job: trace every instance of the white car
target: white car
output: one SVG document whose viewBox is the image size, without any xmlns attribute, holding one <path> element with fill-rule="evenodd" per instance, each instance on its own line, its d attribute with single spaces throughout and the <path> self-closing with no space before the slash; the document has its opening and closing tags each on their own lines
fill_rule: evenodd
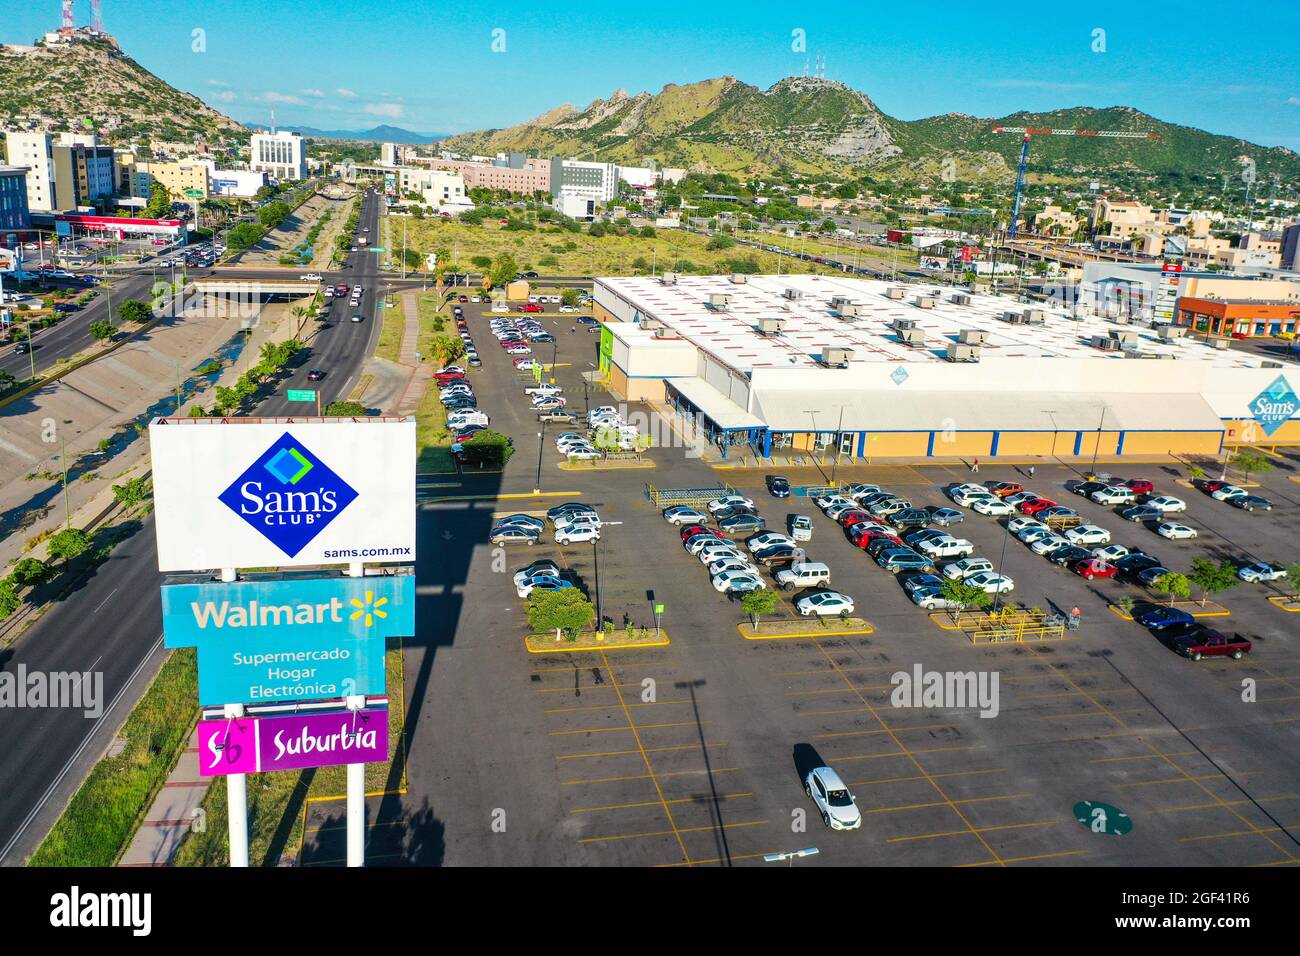
<svg viewBox="0 0 1300 956">
<path fill-rule="evenodd" d="M 705 546 L 697 550 L 697 556 L 702 564 L 706 566 L 715 563 L 719 560 L 728 559 L 746 562 L 750 559 L 734 546 L 724 545 L 722 546 Z"/>
<path fill-rule="evenodd" d="M 804 781 L 805 791 L 813 801 L 826 828 L 837 830 L 857 830 L 862 824 L 862 815 L 856 806 L 856 799 L 835 771 L 829 767 L 819 767 L 809 772 Z"/>
<path fill-rule="evenodd" d="M 968 493 L 991 494 L 989 488 L 981 484 L 970 482 L 955 485 L 947 490 L 948 495 L 951 497 L 959 493 Z"/>
<path fill-rule="evenodd" d="M 552 396 L 561 394 L 563 390 L 560 386 L 548 384 L 538 384 L 540 385 L 530 386 L 524 389 L 525 394 L 536 396 Z"/>
<path fill-rule="evenodd" d="M 1171 522 L 1164 522 L 1157 526 L 1156 533 L 1168 539 L 1175 540 L 1193 539 L 1199 536 L 1195 529 L 1183 524 Z"/>
<path fill-rule="evenodd" d="M 1117 486 L 1110 486 L 1095 491 L 1090 495 L 1090 499 L 1098 504 L 1111 505 L 1132 503 L 1136 501 L 1136 494 L 1130 489 Z"/>
<path fill-rule="evenodd" d="M 577 524 L 591 524 L 598 528 L 603 524 L 597 513 L 586 511 L 575 511 L 558 515 L 553 521 L 553 526 L 557 531 L 563 528 L 571 527 Z"/>
<path fill-rule="evenodd" d="M 1186 511 L 1186 503 L 1180 499 L 1169 496 L 1159 496 L 1143 502 L 1147 506 L 1155 508 L 1166 514 Z"/>
<path fill-rule="evenodd" d="M 706 524 L 711 519 L 708 515 L 696 509 L 685 506 L 675 506 L 667 509 L 663 513 L 665 521 L 670 524 L 676 526 L 687 524 Z"/>
<path fill-rule="evenodd" d="M 844 491 L 845 496 L 857 501 L 871 494 L 879 493 L 882 489 L 874 484 L 860 483 L 855 483 L 848 486 Z"/>
<path fill-rule="evenodd" d="M 763 532 L 749 539 L 745 543 L 748 550 L 752 553 L 776 545 L 784 545 L 794 547 L 796 543 L 790 536 L 777 532 Z"/>
<path fill-rule="evenodd" d="M 590 445 L 585 447 L 571 447 L 565 453 L 566 457 L 579 460 L 594 460 L 602 457 L 602 453 Z"/>
<path fill-rule="evenodd" d="M 506 353 L 512 355 L 520 355 L 531 354 L 531 348 L 525 345 L 520 344 L 511 346 L 505 349 Z"/>
<path fill-rule="evenodd" d="M 1009 520 L 1006 526 L 1009 532 L 1013 534 L 1017 534 L 1023 529 L 1027 527 L 1037 527 L 1046 529 L 1047 525 L 1035 518 L 1027 516 L 1018 516 Z"/>
<path fill-rule="evenodd" d="M 1212 498 L 1219 501 L 1225 501 L 1234 498 L 1243 496 L 1247 494 L 1246 490 L 1237 486 L 1226 485 L 1210 493 Z"/>
<path fill-rule="evenodd" d="M 555 536 L 556 543 L 562 545 L 600 540 L 600 530 L 595 524 L 575 524 L 556 531 Z"/>
<path fill-rule="evenodd" d="M 795 602 L 795 607 L 802 616 L 838 616 L 844 614 L 852 614 L 855 606 L 852 598 L 839 592 L 827 591 L 812 594 L 801 598 Z"/>
<path fill-rule="evenodd" d="M 976 512 L 988 516 L 1002 516 L 1014 513 L 1014 509 L 1003 500 L 992 496 L 976 497 L 969 507 Z"/>
<path fill-rule="evenodd" d="M 976 489 L 954 489 L 950 496 L 954 503 L 963 507 L 973 507 L 975 503 L 989 499 L 997 498 L 986 488 L 980 487 Z"/>
<path fill-rule="evenodd" d="M 948 534 L 935 535 L 920 541 L 915 545 L 916 550 L 933 559 L 938 558 L 959 558 L 972 556 L 974 552 L 974 545 L 966 539 L 960 539 Z"/>
<path fill-rule="evenodd" d="M 520 587 L 527 579 L 540 576 L 559 576 L 561 569 L 553 560 L 544 559 L 533 563 L 515 573 L 512 580 L 516 588 Z"/>
<path fill-rule="evenodd" d="M 308 273 L 300 276 L 300 281 L 311 282 L 318 282 L 322 280 L 322 275 L 315 273 Z"/>
<path fill-rule="evenodd" d="M 1036 554 L 1041 555 L 1045 555 L 1058 548 L 1067 545 L 1071 543 L 1068 539 L 1060 535 L 1054 534 L 1049 534 L 1038 537 L 1030 545 L 1030 549 Z"/>
<path fill-rule="evenodd" d="M 981 589 L 990 594 L 1006 593 L 1014 589 L 1014 582 L 1010 577 L 990 571 L 984 571 L 965 577 L 965 583 Z"/>
<path fill-rule="evenodd" d="M 842 499 L 827 506 L 824 510 L 824 514 L 833 520 L 838 520 L 842 514 L 848 511 L 857 509 L 858 505 L 854 501 Z"/>
<path fill-rule="evenodd" d="M 1114 563 L 1131 552 L 1129 548 L 1118 544 L 1111 544 L 1107 546 L 1095 548 L 1091 552 L 1094 558 L 1110 563 Z"/>
<path fill-rule="evenodd" d="M 733 507 L 740 507 L 753 508 L 754 504 L 753 500 L 740 495 L 727 495 L 707 502 L 706 507 L 711 514 L 715 514 Z"/>
<path fill-rule="evenodd" d="M 959 560 L 946 565 L 943 569 L 944 576 L 952 580 L 961 580 L 977 574 L 993 573 L 993 565 L 988 559 L 972 557 Z"/>
<path fill-rule="evenodd" d="M 711 580 L 714 589 L 720 592 L 741 591 L 749 591 L 767 588 L 766 584 L 757 575 L 744 571 L 727 571 L 720 574 L 714 575 Z"/>
<path fill-rule="evenodd" d="M 1104 546 L 1111 542 L 1111 533 L 1106 529 L 1093 525 L 1084 525 L 1067 530 L 1065 536 L 1071 544 L 1078 546 Z"/>
<path fill-rule="evenodd" d="M 729 571 L 737 571 L 757 576 L 759 575 L 759 569 L 751 563 L 740 559 L 723 557 L 711 563 L 707 567 L 711 578 Z"/>
<path fill-rule="evenodd" d="M 527 598 L 537 586 L 549 590 L 559 590 L 574 587 L 571 583 L 555 575 L 540 574 L 525 579 L 517 585 L 517 593 L 520 598 Z"/>
<path fill-rule="evenodd" d="M 1015 533 L 1015 537 L 1023 543 L 1030 544 L 1036 539 L 1045 535 L 1054 534 L 1049 527 L 1039 524 L 1037 525 L 1027 525 L 1023 527 Z"/>
<path fill-rule="evenodd" d="M 855 502 L 847 497 L 836 494 L 821 496 L 814 498 L 814 504 L 825 513 L 830 507 L 843 506 L 855 506 Z"/>
<path fill-rule="evenodd" d="M 1253 562 L 1244 565 L 1238 570 L 1237 575 L 1241 580 L 1252 583 L 1270 582 L 1287 578 L 1287 569 L 1280 565 L 1261 562 Z"/>
<path fill-rule="evenodd" d="M 559 312 L 564 313 L 573 313 L 578 311 L 575 307 L 566 305 L 562 305 L 559 310 Z"/>
</svg>

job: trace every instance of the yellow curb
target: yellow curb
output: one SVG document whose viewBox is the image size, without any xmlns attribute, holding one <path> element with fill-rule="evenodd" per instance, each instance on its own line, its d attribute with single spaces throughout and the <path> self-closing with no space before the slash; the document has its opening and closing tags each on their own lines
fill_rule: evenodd
<svg viewBox="0 0 1300 956">
<path fill-rule="evenodd" d="M 494 495 L 460 496 L 445 496 L 423 499 L 423 503 L 462 501 L 488 501 L 512 499 L 547 497 L 577 497 L 582 492 L 574 491 L 557 492 L 518 493 Z"/>
<path fill-rule="evenodd" d="M 747 640 L 803 639 L 836 636 L 859 635 L 867 635 L 875 633 L 875 628 L 867 623 L 864 628 L 850 630 L 809 632 L 784 634 L 752 634 L 746 633 L 746 625 L 742 623 L 736 625 L 738 632 Z"/>
<path fill-rule="evenodd" d="M 1193 618 L 1208 617 L 1226 617 L 1231 616 L 1232 612 L 1225 608 L 1220 611 L 1205 611 L 1198 613 L 1194 611 L 1189 612 Z"/>
<path fill-rule="evenodd" d="M 1266 598 L 1268 602 L 1288 613 L 1300 613 L 1300 603 L 1296 603 L 1296 606 L 1287 606 L 1286 602 L 1296 600 L 1285 596 L 1271 596 Z"/>
<path fill-rule="evenodd" d="M 525 647 L 528 652 L 534 654 L 596 652 L 612 650 L 651 648 L 668 646 L 670 642 L 667 632 L 660 629 L 661 640 L 619 644 L 600 642 L 591 646 L 578 646 L 574 643 L 563 641 L 556 642 L 551 635 L 540 636 L 532 635 L 525 637 Z M 541 640 L 552 646 L 534 646 L 534 642 Z"/>
<path fill-rule="evenodd" d="M 657 467 L 655 462 L 651 460 L 642 460 L 632 463 L 589 465 L 578 463 L 560 462 L 557 467 L 562 470 L 571 471 L 593 471 L 651 469 Z"/>
<path fill-rule="evenodd" d="M 1135 619 L 1130 614 L 1124 611 L 1117 605 L 1108 605 L 1107 610 L 1124 620 L 1128 621 L 1132 621 Z"/>
</svg>

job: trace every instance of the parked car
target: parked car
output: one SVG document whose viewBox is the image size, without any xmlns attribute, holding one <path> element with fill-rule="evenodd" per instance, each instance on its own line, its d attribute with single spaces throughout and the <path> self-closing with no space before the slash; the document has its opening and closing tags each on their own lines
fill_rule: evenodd
<svg viewBox="0 0 1300 956">
<path fill-rule="evenodd" d="M 1216 657 L 1227 656 L 1238 660 L 1251 651 L 1253 646 L 1249 640 L 1240 634 L 1226 635 L 1199 624 L 1194 631 L 1175 637 L 1174 645 L 1178 653 L 1197 661 L 1207 657 Z"/>
<path fill-rule="evenodd" d="M 904 570 L 930 572 L 934 570 L 932 559 L 906 547 L 896 547 L 883 550 L 876 558 L 878 565 L 893 574 L 897 574 Z"/>
<path fill-rule="evenodd" d="M 1064 534 L 1070 543 L 1082 546 L 1100 546 L 1109 544 L 1112 536 L 1108 530 L 1095 525 L 1084 525 L 1067 530 Z"/>
<path fill-rule="evenodd" d="M 726 495 L 710 501 L 704 506 L 712 515 L 737 506 L 753 509 L 754 505 L 753 500 L 740 495 Z"/>
<path fill-rule="evenodd" d="M 527 578 L 544 575 L 559 576 L 561 569 L 555 561 L 548 559 L 543 559 L 532 563 L 514 574 L 513 579 L 516 588 Z"/>
<path fill-rule="evenodd" d="M 1287 569 L 1279 564 L 1264 562 L 1252 562 L 1243 565 L 1237 570 L 1237 575 L 1241 580 L 1251 583 L 1261 583 L 1284 579 L 1287 577 Z"/>
<path fill-rule="evenodd" d="M 1193 615 L 1181 609 L 1165 606 L 1148 608 L 1133 615 L 1134 621 L 1154 632 L 1158 632 L 1171 628 L 1184 628 L 1195 623 Z"/>
<path fill-rule="evenodd" d="M 539 533 L 532 529 L 514 525 L 508 525 L 492 531 L 489 535 L 489 541 L 493 544 L 515 544 L 522 543 L 532 547 L 539 539 Z"/>
<path fill-rule="evenodd" d="M 545 529 L 545 522 L 541 519 L 520 513 L 499 518 L 494 524 L 494 529 L 500 527 L 510 525 L 514 525 L 531 528 L 535 530 L 539 533 Z"/>
<path fill-rule="evenodd" d="M 1013 514 L 1015 509 L 1004 500 L 989 496 L 975 498 L 970 505 L 971 509 L 980 514 L 988 516 L 1001 516 Z"/>
<path fill-rule="evenodd" d="M 1145 568 L 1134 575 L 1135 580 L 1144 587 L 1150 588 L 1154 588 L 1161 577 L 1171 572 L 1162 566 L 1157 565 L 1149 568 Z"/>
<path fill-rule="evenodd" d="M 1109 486 L 1094 492 L 1089 496 L 1091 500 L 1099 504 L 1108 505 L 1129 504 L 1136 501 L 1136 493 L 1130 488 L 1119 486 Z"/>
<path fill-rule="evenodd" d="M 1213 490 L 1210 494 L 1213 499 L 1219 501 L 1225 501 L 1231 498 L 1246 495 L 1247 491 L 1241 487 L 1228 484 L 1225 484 Z"/>
<path fill-rule="evenodd" d="M 1248 512 L 1263 511 L 1270 511 L 1272 508 L 1272 504 L 1269 500 L 1257 495 L 1244 495 L 1228 499 L 1228 504 L 1240 509 Z"/>
<path fill-rule="evenodd" d="M 813 534 L 813 524 L 809 517 L 801 515 L 790 515 L 788 526 L 790 537 L 796 542 L 810 541 Z"/>
<path fill-rule="evenodd" d="M 1065 546 L 1070 546 L 1071 542 L 1066 538 L 1060 535 L 1052 533 L 1038 537 L 1030 545 L 1030 550 L 1037 555 L 1045 556 Z"/>
<path fill-rule="evenodd" d="M 1108 485 L 1102 482 L 1096 481 L 1085 481 L 1071 485 L 1067 485 L 1070 491 L 1082 497 L 1090 497 L 1094 492 L 1105 489 Z"/>
<path fill-rule="evenodd" d="M 957 509 L 944 507 L 938 509 L 931 513 L 930 518 L 931 524 L 940 527 L 949 527 L 953 525 L 964 521 L 964 513 Z"/>
<path fill-rule="evenodd" d="M 973 557 L 967 557 L 951 563 L 944 566 L 942 572 L 945 577 L 954 580 L 961 580 L 979 573 L 992 573 L 995 567 L 988 559 Z"/>
<path fill-rule="evenodd" d="M 988 489 L 999 498 L 1025 491 L 1024 486 L 1015 482 L 997 482 Z"/>
<path fill-rule="evenodd" d="M 787 567 L 776 572 L 773 578 L 782 589 L 806 588 L 827 586 L 830 582 L 830 569 L 826 564 L 817 562 L 795 561 Z"/>
<path fill-rule="evenodd" d="M 1163 522 L 1155 529 L 1157 534 L 1171 540 L 1186 540 L 1198 537 L 1198 532 L 1193 528 L 1184 524 L 1173 522 Z"/>
<path fill-rule="evenodd" d="M 1120 516 L 1129 521 L 1136 522 L 1145 522 L 1156 521 L 1163 517 L 1164 512 L 1158 508 L 1145 505 L 1137 505 L 1121 510 Z"/>
<path fill-rule="evenodd" d="M 803 616 L 846 616 L 853 613 L 855 606 L 852 598 L 839 592 L 831 591 L 821 591 L 798 599 L 795 603 L 796 610 Z"/>
<path fill-rule="evenodd" d="M 930 513 L 924 508 L 905 508 L 888 516 L 890 523 L 899 529 L 925 527 L 930 522 Z"/>
<path fill-rule="evenodd" d="M 745 543 L 747 549 L 753 554 L 775 546 L 794 546 L 795 542 L 792 538 L 779 532 L 764 531 L 749 538 Z"/>
<path fill-rule="evenodd" d="M 1126 577 L 1135 577 L 1141 572 L 1149 568 L 1162 566 L 1160 560 L 1154 556 L 1140 552 L 1128 552 L 1113 558 L 1101 554 L 1115 563 L 1119 574 Z"/>
<path fill-rule="evenodd" d="M 572 583 L 554 575 L 538 575 L 525 580 L 516 587 L 519 598 L 526 598 L 535 590 L 561 590 L 575 587 Z"/>
<path fill-rule="evenodd" d="M 736 534 L 759 530 L 765 527 L 765 521 L 761 516 L 754 514 L 737 513 L 724 518 L 719 521 L 719 529 L 731 534 Z"/>
<path fill-rule="evenodd" d="M 871 494 L 879 493 L 881 490 L 879 486 L 873 484 L 863 483 L 853 483 L 844 489 L 844 496 L 857 501 Z"/>
<path fill-rule="evenodd" d="M 1063 567 L 1072 567 L 1092 556 L 1086 548 L 1068 544 L 1064 544 L 1049 552 L 1044 556 L 1051 562 Z"/>
<path fill-rule="evenodd" d="M 965 578 L 965 583 L 982 589 L 989 594 L 1006 593 L 1014 589 L 1014 582 L 1010 577 L 990 571 L 982 571 Z"/>
<path fill-rule="evenodd" d="M 805 793 L 812 799 L 825 827 L 836 830 L 852 830 L 861 827 L 862 816 L 856 805 L 856 799 L 836 772 L 829 767 L 819 767 L 808 773 L 804 782 Z"/>
<path fill-rule="evenodd" d="M 1159 509 L 1163 514 L 1168 514 L 1186 511 L 1186 503 L 1180 499 L 1169 496 L 1153 496 L 1145 499 L 1142 503 L 1148 506 Z"/>
<path fill-rule="evenodd" d="M 770 568 L 778 564 L 785 564 L 803 559 L 805 555 L 803 549 L 792 545 L 776 545 L 750 554 L 752 558 L 765 566 Z"/>
<path fill-rule="evenodd" d="M 596 541 L 600 539 L 599 527 L 593 523 L 580 523 L 576 521 L 566 526 L 556 528 L 555 539 L 557 544 L 564 545 L 572 543 L 582 543 L 590 541 Z"/>
<path fill-rule="evenodd" d="M 664 510 L 663 515 L 667 523 L 677 526 L 688 524 L 693 525 L 706 525 L 710 519 L 708 515 L 694 508 L 686 506 L 673 506 Z"/>
<path fill-rule="evenodd" d="M 782 499 L 790 497 L 791 491 L 789 480 L 781 476 L 767 476 L 766 481 L 767 489 L 770 495 L 775 498 Z"/>
<path fill-rule="evenodd" d="M 1154 493 L 1154 485 L 1151 481 L 1144 479 L 1128 479 L 1122 483 L 1136 494 L 1149 494 Z"/>
<path fill-rule="evenodd" d="M 970 541 L 953 537 L 946 534 L 939 538 L 932 538 L 918 542 L 914 545 L 916 549 L 931 559 L 962 558 L 974 555 L 974 546 Z"/>
<path fill-rule="evenodd" d="M 1092 557 L 1079 562 L 1073 567 L 1076 573 L 1089 580 L 1097 578 L 1110 578 L 1115 576 L 1117 572 L 1116 566 L 1102 559 Z"/>
<path fill-rule="evenodd" d="M 714 576 L 711 580 L 713 587 L 720 592 L 732 592 L 743 593 L 767 588 L 761 577 L 745 571 L 728 571 Z"/>
</svg>

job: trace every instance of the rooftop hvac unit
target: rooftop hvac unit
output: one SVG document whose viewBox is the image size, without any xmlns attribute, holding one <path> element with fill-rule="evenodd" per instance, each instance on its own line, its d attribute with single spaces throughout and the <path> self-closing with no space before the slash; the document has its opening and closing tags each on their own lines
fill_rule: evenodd
<svg viewBox="0 0 1300 956">
<path fill-rule="evenodd" d="M 830 299 L 830 307 L 837 310 L 850 303 L 850 299 L 844 296 L 835 296 Z"/>
<path fill-rule="evenodd" d="M 907 319 L 897 318 L 892 321 L 892 326 L 896 331 L 901 332 L 912 329 L 917 328 L 917 321 L 913 319 Z"/>
<path fill-rule="evenodd" d="M 845 348 L 823 347 L 821 358 L 821 364 L 829 368 L 846 368 L 853 356 L 853 350 Z"/>
<path fill-rule="evenodd" d="M 1010 324 L 1018 325 L 1028 323 L 1022 312 L 1007 311 L 1003 313 L 1002 320 Z"/>
<path fill-rule="evenodd" d="M 743 274 L 737 273 L 730 276 L 730 281 L 734 284 L 747 284 L 747 277 Z"/>
<path fill-rule="evenodd" d="M 1212 347 L 1219 350 L 1227 350 L 1229 347 L 1229 339 L 1220 338 L 1212 340 Z"/>
<path fill-rule="evenodd" d="M 1027 324 L 1044 324 L 1046 320 L 1046 314 L 1044 310 L 1032 308 L 1023 310 L 1022 315 Z"/>
<path fill-rule="evenodd" d="M 861 306 L 854 304 L 844 304 L 838 308 L 837 312 L 841 317 L 848 318 L 855 318 L 860 316 L 861 312 Z"/>
<path fill-rule="evenodd" d="M 1185 334 L 1187 328 L 1170 324 L 1162 324 L 1157 326 L 1157 334 L 1160 339 L 1166 341 L 1175 341 L 1182 338 Z"/>
<path fill-rule="evenodd" d="M 900 287 L 891 287 L 886 292 L 886 297 L 891 300 L 900 301 L 905 297 L 905 290 Z"/>
<path fill-rule="evenodd" d="M 961 305 L 970 305 L 971 301 L 971 296 L 966 293 L 954 293 L 951 297 L 950 301 L 954 304 Z"/>
<path fill-rule="evenodd" d="M 677 272 L 665 271 L 662 275 L 660 279 L 661 284 L 666 285 L 676 285 L 679 277 Z"/>
<path fill-rule="evenodd" d="M 777 335 L 783 331 L 785 324 L 785 320 L 777 318 L 765 318 L 759 320 L 758 329 L 761 334 L 766 335 Z"/>
<path fill-rule="evenodd" d="M 795 288 L 786 288 L 783 294 L 786 299 L 791 300 L 797 300 L 803 298 L 803 291 Z"/>
<path fill-rule="evenodd" d="M 660 320 L 647 317 L 643 317 L 640 322 L 640 328 L 646 331 L 654 331 L 664 327 Z"/>
<path fill-rule="evenodd" d="M 676 339 L 680 337 L 677 330 L 669 327 L 664 326 L 654 330 L 655 337 L 658 339 Z"/>
<path fill-rule="evenodd" d="M 1138 332 L 1134 330 L 1109 330 L 1109 337 L 1118 341 L 1125 347 L 1136 347 L 1138 340 Z"/>
<path fill-rule="evenodd" d="M 968 329 L 960 330 L 959 337 L 962 344 L 979 346 L 987 342 L 988 332 L 982 329 Z"/>
<path fill-rule="evenodd" d="M 1270 360 L 1266 360 L 1261 362 L 1261 368 L 1282 368 L 1283 364 L 1282 363 Z"/>
<path fill-rule="evenodd" d="M 946 359 L 951 362 L 978 362 L 980 357 L 980 349 L 978 344 L 962 342 L 950 342 L 947 348 Z"/>
<path fill-rule="evenodd" d="M 1120 342 L 1117 340 L 1105 335 L 1095 335 L 1091 337 L 1090 344 L 1093 347 L 1103 351 L 1120 351 Z"/>
<path fill-rule="evenodd" d="M 713 293 L 708 295 L 708 305 L 714 309 L 727 309 L 729 302 L 729 295 L 720 293 Z"/>
<path fill-rule="evenodd" d="M 915 301 L 916 306 L 921 309 L 933 309 L 937 302 L 937 298 L 933 296 L 922 295 L 917 297 Z"/>
<path fill-rule="evenodd" d="M 904 345 L 911 347 L 919 347 L 925 344 L 926 338 L 924 330 L 917 328 L 912 328 L 899 331 L 899 336 Z"/>
</svg>

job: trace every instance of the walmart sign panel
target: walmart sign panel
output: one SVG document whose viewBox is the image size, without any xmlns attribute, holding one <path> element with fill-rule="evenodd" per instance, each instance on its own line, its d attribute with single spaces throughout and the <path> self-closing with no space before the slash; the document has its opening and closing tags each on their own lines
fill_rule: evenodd
<svg viewBox="0 0 1300 956">
<path fill-rule="evenodd" d="M 160 571 L 184 571 L 247 567 L 286 567 L 353 562 L 415 562 L 415 422 L 413 418 L 377 418 L 373 419 L 294 422 L 204 419 L 156 419 L 149 425 Z"/>
<path fill-rule="evenodd" d="M 359 577 L 307 577 L 278 580 L 165 584 L 161 588 L 165 647 L 197 647 L 199 656 L 199 704 L 204 706 L 231 703 L 271 703 L 385 693 L 384 651 L 386 638 L 414 636 L 415 580 L 413 573 Z"/>
</svg>

